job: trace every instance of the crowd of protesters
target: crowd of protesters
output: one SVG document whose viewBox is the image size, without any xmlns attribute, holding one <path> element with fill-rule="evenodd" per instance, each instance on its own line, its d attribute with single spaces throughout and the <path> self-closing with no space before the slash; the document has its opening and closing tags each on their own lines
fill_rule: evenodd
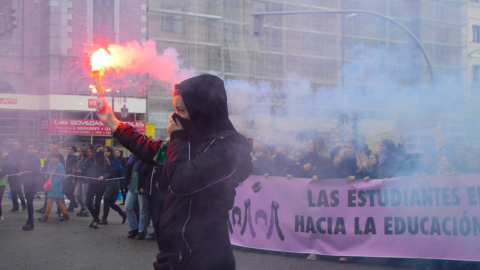
<svg viewBox="0 0 480 270">
<path fill-rule="evenodd" d="M 466 173 L 480 173 L 480 152 L 468 147 L 468 144 L 459 142 L 447 144 L 441 147 L 426 150 L 422 153 L 408 154 L 403 144 L 396 145 L 392 140 L 386 139 L 382 141 L 377 152 L 372 151 L 367 145 L 352 139 L 343 145 L 334 147 L 329 152 L 322 137 L 306 141 L 305 146 L 294 148 L 289 148 L 285 146 L 273 146 L 258 142 L 254 143 L 252 158 L 254 175 L 277 176 L 291 178 L 311 178 L 312 180 L 345 178 L 349 182 L 360 179 L 367 181 L 371 179 L 385 179 L 403 176 Z"/>
<path fill-rule="evenodd" d="M 77 211 L 77 217 L 93 217 L 89 227 L 96 229 L 101 225 L 107 225 L 110 207 L 119 214 L 123 224 L 128 220 L 128 238 L 155 240 L 153 232 L 147 239 L 147 228 L 151 222 L 156 225 L 154 205 L 159 203 L 160 194 L 157 188 L 161 170 L 143 162 L 134 155 L 124 158 L 120 150 L 100 145 L 88 145 L 84 147 L 68 146 L 65 159 L 56 143 L 49 143 L 47 153 L 41 151 L 32 143 L 26 143 L 23 148 L 19 141 L 13 141 L 9 151 L 0 147 L 0 217 L 3 221 L 1 202 L 8 182 L 10 189 L 13 206 L 11 212 L 28 211 L 27 223 L 21 228 L 26 231 L 34 230 L 33 203 L 37 193 L 43 191 L 43 184 L 50 178 L 52 185 L 51 190 L 45 193 L 44 207 L 34 211 L 42 214 L 38 221 L 47 222 L 54 202 L 58 207 L 57 213 L 60 221 L 65 221 L 71 218 L 69 213 Z M 454 142 L 413 154 L 408 154 L 404 145 L 395 143 L 388 139 L 382 141 L 377 151 L 373 151 L 366 145 L 355 140 L 351 140 L 342 145 L 328 149 L 323 139 L 319 137 L 304 141 L 303 146 L 295 148 L 284 145 L 269 145 L 257 141 L 253 143 L 252 159 L 253 167 L 252 175 L 274 176 L 290 178 L 306 178 L 316 181 L 323 179 L 344 179 L 347 183 L 357 180 L 386 179 L 402 176 L 471 173 L 480 173 L 480 153 L 464 142 Z M 352 257 L 341 257 L 340 262 L 351 262 Z M 311 254 L 307 259 L 316 260 L 316 254 Z M 121 201 L 120 205 L 124 205 L 124 210 L 116 203 L 117 199 Z M 65 196 L 69 202 L 69 206 L 65 207 Z"/>
<path fill-rule="evenodd" d="M 143 164 L 134 157 L 124 158 L 121 151 L 107 146 L 90 144 L 85 147 L 78 147 L 71 145 L 66 148 L 66 159 L 56 143 L 49 143 L 46 153 L 42 151 L 33 143 L 26 143 L 24 149 L 19 141 L 13 141 L 9 147 L 0 147 L 0 217 L 3 221 L 1 202 L 6 189 L 8 179 L 13 207 L 8 211 L 13 212 L 28 211 L 27 223 L 21 228 L 26 231 L 34 230 L 34 211 L 42 215 L 37 219 L 42 222 L 48 222 L 54 202 L 56 204 L 59 221 L 66 221 L 70 219 L 70 213 L 77 211 L 76 216 L 81 217 L 93 217 L 89 227 L 96 229 L 101 225 L 107 225 L 110 208 L 120 215 L 123 224 L 128 220 L 131 229 L 128 233 L 128 238 L 155 240 L 153 233 L 147 238 L 147 228 L 152 220 L 153 212 L 147 203 L 155 196 L 159 194 L 155 192 L 158 177 L 153 177 L 154 170 L 152 166 Z M 33 200 L 39 196 L 43 191 L 45 195 L 43 207 L 33 210 Z M 125 205 L 125 212 L 116 202 L 118 198 L 123 202 L 119 205 Z M 50 182 L 48 189 L 44 186 L 46 182 Z M 66 208 L 65 198 L 70 202 Z"/>
<path fill-rule="evenodd" d="M 45 198 L 43 207 L 34 211 L 45 215 L 40 219 L 45 222 L 49 217 L 48 201 L 56 202 L 61 210 L 67 197 L 69 204 L 63 213 L 57 212 L 65 221 L 69 213 L 78 210 L 76 215 L 80 217 L 92 217 L 92 228 L 108 224 L 109 208 L 114 209 L 121 217 L 124 224 L 127 219 L 130 227 L 129 237 L 145 239 L 146 227 L 152 219 L 152 198 L 158 195 L 155 187 L 159 177 L 153 177 L 155 171 L 154 167 L 143 163 L 136 156 L 124 157 L 119 149 L 90 144 L 85 147 L 67 146 L 65 159 L 56 143 L 48 144 L 47 153 L 41 151 L 32 143 L 26 143 L 23 148 L 19 141 L 13 141 L 8 149 L 0 148 L 0 195 L 4 194 L 8 182 L 10 189 L 13 206 L 9 211 L 28 211 L 28 220 L 24 229 L 29 230 L 33 229 L 33 200 L 37 192 L 43 191 L 42 184 L 51 177 L 57 184 Z M 252 160 L 253 166 L 252 175 L 276 176 L 290 178 L 308 178 L 314 180 L 343 178 L 350 182 L 355 180 L 386 179 L 399 176 L 469 173 L 480 173 L 480 153 L 464 142 L 449 143 L 437 148 L 427 149 L 422 153 L 408 154 L 403 144 L 396 145 L 392 140 L 386 139 L 382 141 L 378 151 L 373 151 L 366 145 L 353 140 L 329 150 L 321 136 L 305 141 L 302 146 L 295 148 L 282 145 L 268 145 L 257 141 L 253 142 Z M 120 205 L 125 205 L 125 212 L 116 203 L 118 196 L 121 201 Z M 104 203 L 101 210 L 102 199 Z"/>
</svg>

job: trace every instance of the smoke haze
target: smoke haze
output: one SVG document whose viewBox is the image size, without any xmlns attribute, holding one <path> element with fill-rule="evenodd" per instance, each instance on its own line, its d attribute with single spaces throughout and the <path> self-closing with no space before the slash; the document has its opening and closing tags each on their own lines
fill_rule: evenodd
<svg viewBox="0 0 480 270">
<path fill-rule="evenodd" d="M 321 131 L 325 134 L 340 124 L 338 119 L 342 116 L 355 122 L 358 133 L 365 140 L 369 135 L 384 132 L 393 132 L 397 140 L 410 132 L 436 132 L 442 114 L 465 114 L 465 100 L 458 75 L 445 73 L 441 74 L 437 73 L 434 81 L 430 81 L 430 74 L 421 74 L 422 59 L 416 59 L 420 54 L 414 49 L 397 50 L 395 54 L 388 54 L 391 63 L 406 62 L 406 67 L 401 70 L 393 70 L 384 62 L 387 55 L 385 48 L 359 45 L 350 50 L 351 59 L 344 64 L 340 74 L 343 78 L 344 86 L 328 87 L 314 89 L 308 80 L 294 70 L 290 70 L 288 77 L 280 87 L 273 87 L 272 83 L 267 81 L 249 82 L 239 79 L 229 79 L 225 81 L 233 123 L 241 130 L 250 121 L 254 122 L 255 137 L 262 140 L 279 143 L 295 139 L 296 132 Z M 155 41 L 148 41 L 141 45 L 135 41 L 123 45 L 110 45 L 108 49 L 115 60 L 113 68 L 119 73 L 136 71 L 142 73 L 148 73 L 157 80 L 168 82 L 170 86 L 195 75 L 195 70 L 183 67 L 177 51 L 173 48 L 167 48 L 161 54 L 157 54 Z"/>
<path fill-rule="evenodd" d="M 156 45 L 154 41 L 150 40 L 142 44 L 140 44 L 136 41 L 129 42 L 124 45 L 111 44 L 108 48 L 111 56 L 115 59 L 111 67 L 119 73 L 134 72 L 147 73 L 154 78 L 160 81 L 167 82 L 173 87 L 174 84 L 187 78 L 194 76 L 195 72 L 187 68 L 181 68 L 183 62 L 178 58 L 179 54 L 175 49 L 171 48 L 165 49 L 162 54 L 157 54 Z"/>
</svg>

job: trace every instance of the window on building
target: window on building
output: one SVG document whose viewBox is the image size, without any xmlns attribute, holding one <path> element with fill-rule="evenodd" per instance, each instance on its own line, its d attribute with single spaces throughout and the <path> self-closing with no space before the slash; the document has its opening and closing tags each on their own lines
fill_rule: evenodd
<svg viewBox="0 0 480 270">
<path fill-rule="evenodd" d="M 17 25 L 17 21 L 18 21 L 16 12 L 15 7 L 12 2 L 12 0 L 3 0 L 1 1 L 0 2 L 0 40 L 2 40 L 11 41 L 13 36 L 12 34 L 16 31 Z"/>
<path fill-rule="evenodd" d="M 105 46 L 115 42 L 114 23 L 114 0 L 94 0 L 93 5 L 93 42 L 100 45 Z"/>
<path fill-rule="evenodd" d="M 472 25 L 472 35 L 473 37 L 472 42 L 479 43 L 480 43 L 480 25 Z"/>
<path fill-rule="evenodd" d="M 476 85 L 480 84 L 480 65 L 473 65 L 472 70 L 472 84 Z"/>
<path fill-rule="evenodd" d="M 182 33 L 182 16 L 180 15 L 163 15 L 161 19 L 162 23 L 162 31 L 169 33 Z"/>
</svg>

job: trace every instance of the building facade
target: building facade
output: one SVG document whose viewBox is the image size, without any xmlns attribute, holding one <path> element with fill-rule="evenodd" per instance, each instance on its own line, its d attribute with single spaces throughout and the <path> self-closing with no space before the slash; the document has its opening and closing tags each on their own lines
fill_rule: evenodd
<svg viewBox="0 0 480 270">
<path fill-rule="evenodd" d="M 157 42 L 158 51 L 171 47 L 176 48 L 187 67 L 192 67 L 199 73 L 215 72 L 227 80 L 242 80 L 249 83 L 270 82 L 269 88 L 261 89 L 247 101 L 248 106 L 236 106 L 232 103 L 235 125 L 243 132 L 255 135 L 262 117 L 261 113 L 250 113 L 257 107 L 270 107 L 267 113 L 274 117 L 264 117 L 263 123 L 276 123 L 275 115 L 282 114 L 286 106 L 301 108 L 313 108 L 321 106 L 315 98 L 292 102 L 287 100 L 288 92 L 284 86 L 291 82 L 292 72 L 307 81 L 314 93 L 361 91 L 368 89 L 412 90 L 416 88 L 420 92 L 432 89 L 434 80 L 448 76 L 454 83 L 459 95 L 464 95 L 468 88 L 466 67 L 466 28 L 467 0 L 373 0 L 369 1 L 355 0 L 323 1 L 302 0 L 298 1 L 277 0 L 273 1 L 238 0 L 178 1 L 148 1 L 148 38 Z M 329 132 L 337 123 L 336 118 L 346 109 L 330 107 L 330 111 L 338 111 L 321 120 L 313 119 L 303 125 Z M 253 22 L 251 14 L 264 12 L 291 13 L 279 15 L 267 15 L 262 18 L 260 33 L 255 36 L 248 35 Z M 388 84 L 374 79 L 361 79 L 365 74 L 357 72 L 358 68 L 371 67 L 367 75 L 371 78 L 378 72 L 388 79 Z M 166 97 L 153 93 L 149 97 L 158 104 L 164 104 Z M 368 118 L 383 118 L 382 114 L 370 108 L 357 108 L 362 111 L 373 110 Z M 160 112 L 163 106 L 151 106 L 158 110 L 158 118 L 165 118 L 166 114 Z M 351 107 L 352 101 L 346 101 L 342 107 Z M 363 119 L 365 123 L 372 124 L 372 119 Z M 381 126 L 386 126 L 378 119 L 373 119 Z M 367 51 L 376 53 L 365 56 Z M 313 10 L 315 14 L 305 13 Z M 152 89 L 155 93 L 163 92 Z M 256 119 L 254 126 L 252 119 Z"/>
<path fill-rule="evenodd" d="M 27 140 L 66 139 L 62 135 L 40 134 L 40 120 L 47 118 L 64 118 L 81 119 L 90 117 L 87 111 L 61 110 L 53 104 L 29 110 L 14 108 L 15 95 L 36 95 L 40 103 L 41 96 L 58 95 L 89 96 L 92 82 L 88 55 L 97 48 L 113 43 L 120 44 L 135 40 L 141 43 L 147 40 L 155 40 L 158 53 L 169 47 L 175 48 L 185 67 L 193 68 L 197 73 L 215 73 L 230 81 L 241 81 L 257 89 L 240 102 L 231 94 L 231 116 L 240 131 L 256 137 L 263 123 L 278 123 L 274 118 L 294 109 L 301 111 L 293 117 L 302 118 L 301 110 L 325 107 L 329 111 L 320 122 L 317 118 L 304 120 L 306 126 L 327 132 L 337 125 L 337 121 L 354 102 L 347 94 L 366 89 L 417 89 L 421 92 L 435 80 L 447 75 L 457 82 L 459 95 L 470 94 L 478 65 L 467 59 L 475 50 L 475 17 L 472 12 L 478 5 L 477 1 L 459 0 L 374 0 L 302 1 L 214 0 L 199 1 L 183 0 L 133 0 L 41 1 L 7 0 L 1 2 L 0 14 L 4 19 L 0 27 L 0 94 L 2 98 L 0 124 L 6 132 L 0 134 L 4 140 L 14 136 Z M 156 123 L 156 130 L 160 138 L 166 137 L 166 128 L 172 105 L 171 93 L 156 81 L 133 74 L 127 78 L 104 78 L 113 82 L 116 112 L 125 104 L 130 110 L 129 120 L 145 120 Z M 313 93 L 343 93 L 343 103 L 319 104 L 316 98 L 291 100 L 290 96 L 297 86 L 287 87 L 292 81 L 292 74 L 298 84 L 306 80 Z M 292 13 L 279 15 L 264 15 L 259 35 L 251 36 L 252 14 L 265 12 Z M 377 72 L 389 78 L 389 84 L 361 78 L 366 75 L 374 78 Z M 145 79 L 145 91 L 136 91 L 135 86 L 121 83 Z M 129 105 L 134 103 L 128 98 L 145 101 L 146 113 Z M 371 67 L 368 73 L 358 73 L 358 68 Z M 360 107 L 356 110 L 367 111 L 372 109 Z M 371 123 L 370 119 L 363 118 L 362 122 Z M 371 50 L 375 55 L 364 55 Z"/>
<path fill-rule="evenodd" d="M 50 119 L 83 120 L 95 119 L 90 101 L 95 99 L 89 86 L 94 83 L 91 75 L 90 56 L 94 50 L 112 43 L 122 43 L 134 40 L 141 42 L 146 41 L 146 1 L 94 0 L 81 1 L 49 0 L 26 1 L 22 0 L 8 0 L 0 2 L 0 49 L 0 139 L 4 142 L 13 139 L 42 142 L 55 140 L 66 143 L 70 141 L 89 142 L 103 142 L 110 136 L 87 136 L 76 134 L 64 135 L 47 129 L 42 125 Z M 113 86 L 112 91 L 107 96 L 115 95 L 115 111 L 119 113 L 124 104 L 129 107 L 129 114 L 125 120 L 144 120 L 146 101 L 145 94 L 130 90 L 128 86 Z"/>
</svg>

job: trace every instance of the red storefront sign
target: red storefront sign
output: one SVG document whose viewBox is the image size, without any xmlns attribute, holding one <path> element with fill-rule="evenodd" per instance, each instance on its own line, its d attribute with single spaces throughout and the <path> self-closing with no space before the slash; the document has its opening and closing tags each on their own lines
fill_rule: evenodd
<svg viewBox="0 0 480 270">
<path fill-rule="evenodd" d="M 88 99 L 88 108 L 96 108 L 97 106 L 98 99 Z"/>
<path fill-rule="evenodd" d="M 83 120 L 61 119 L 49 119 L 42 122 L 42 126 L 41 130 L 43 133 L 54 134 L 63 134 L 82 135 L 111 136 L 111 129 L 106 126 L 99 120 Z M 134 127 L 140 132 L 144 134 L 146 130 L 144 121 L 127 121 L 123 123 L 127 123 Z"/>
</svg>

